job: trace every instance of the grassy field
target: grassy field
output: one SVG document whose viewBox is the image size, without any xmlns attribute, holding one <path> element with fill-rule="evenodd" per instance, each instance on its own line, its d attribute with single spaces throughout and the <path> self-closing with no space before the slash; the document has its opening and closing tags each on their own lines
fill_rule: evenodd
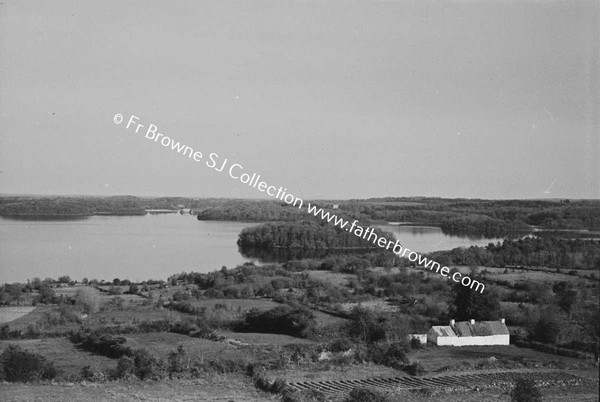
<svg viewBox="0 0 600 402">
<path fill-rule="evenodd" d="M 228 331 L 222 332 L 221 330 L 220 334 L 226 337 L 244 342 L 249 344 L 258 346 L 262 345 L 275 346 L 281 346 L 293 344 L 312 344 L 315 342 L 307 339 L 297 338 L 292 336 L 280 334 L 254 333 L 232 332 Z"/>
<path fill-rule="evenodd" d="M 342 287 L 347 285 L 351 280 L 356 278 L 356 275 L 352 274 L 338 273 L 329 271 L 317 270 L 307 270 L 306 273 L 308 273 L 310 278 L 323 281 L 333 285 Z"/>
<path fill-rule="evenodd" d="M 484 346 L 440 347 L 430 346 L 411 353 L 410 357 L 411 361 L 421 363 L 428 372 L 447 370 L 461 370 L 472 369 L 473 365 L 482 364 L 486 367 L 493 368 L 494 364 L 488 364 L 495 359 L 505 362 L 513 362 L 515 366 L 547 368 L 592 370 L 599 371 L 592 363 L 579 359 L 549 354 L 526 348 L 522 348 L 512 345 L 502 346 Z"/>
<path fill-rule="evenodd" d="M 561 281 L 576 283 L 580 282 L 584 283 L 590 279 L 584 278 L 583 275 L 587 275 L 593 271 L 578 270 L 579 275 L 568 275 L 567 272 L 559 273 L 554 272 L 555 270 L 548 268 L 543 268 L 523 270 L 518 269 L 504 268 L 477 267 L 477 271 L 480 273 L 485 270 L 487 271 L 486 277 L 510 282 L 511 283 L 515 283 L 521 281 L 529 281 L 544 282 L 552 284 Z M 470 267 L 458 266 L 451 266 L 464 274 L 469 274 L 471 269 Z M 504 273 L 507 269 L 508 273 Z"/>
<path fill-rule="evenodd" d="M 159 309 L 151 307 L 137 307 L 139 308 L 111 311 L 106 311 L 95 313 L 90 315 L 89 322 L 93 324 L 106 324 L 104 323 L 121 324 L 148 321 L 158 321 L 163 320 L 178 321 L 192 316 L 177 311 L 166 309 Z"/>
<path fill-rule="evenodd" d="M 162 333 L 149 333 L 125 336 L 127 340 L 126 345 L 135 348 L 146 348 L 155 356 L 166 359 L 170 353 L 176 351 L 178 346 L 182 345 L 189 356 L 194 356 L 201 360 L 203 359 L 206 361 L 222 359 L 236 359 L 245 360 L 250 354 L 250 352 L 223 342 L 219 342 L 203 339 L 190 337 L 178 334 L 161 332 Z"/>
<path fill-rule="evenodd" d="M 271 300 L 255 299 L 207 299 L 205 300 L 193 300 L 189 302 L 197 307 L 203 307 L 209 309 L 214 308 L 218 305 L 230 311 L 242 313 L 254 308 L 261 310 L 267 310 L 282 305 Z"/>
<path fill-rule="evenodd" d="M 249 402 L 278 401 L 281 397 L 256 390 L 249 377 L 241 374 L 222 374 L 220 375 L 207 375 L 206 377 L 190 380 L 147 381 L 115 382 L 104 384 L 95 384 L 91 383 L 81 384 L 43 385 L 24 385 L 18 384 L 0 385 L 0 394 L 5 401 L 48 401 L 53 402 L 76 401 L 126 401 L 130 400 L 147 401 L 203 401 L 214 402 L 242 401 Z"/>
<path fill-rule="evenodd" d="M 58 379 L 68 379 L 79 374 L 81 370 L 84 366 L 88 365 L 106 372 L 113 369 L 116 365 L 116 360 L 93 354 L 75 347 L 67 338 L 50 338 L 46 339 L 20 340 L 0 341 L 0 351 L 2 351 L 10 344 L 17 345 L 28 351 L 38 353 L 51 360 L 60 371 Z"/>
</svg>

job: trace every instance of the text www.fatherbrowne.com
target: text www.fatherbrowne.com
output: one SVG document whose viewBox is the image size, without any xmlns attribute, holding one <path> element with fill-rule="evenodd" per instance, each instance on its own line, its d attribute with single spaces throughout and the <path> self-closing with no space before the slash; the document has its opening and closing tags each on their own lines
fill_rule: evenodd
<svg viewBox="0 0 600 402">
<path fill-rule="evenodd" d="M 416 252 L 402 246 L 398 240 L 391 240 L 377 234 L 373 228 L 369 227 L 365 228 L 357 224 L 357 220 L 351 222 L 307 202 L 306 205 L 306 212 L 351 233 L 358 237 L 371 242 L 377 246 L 386 250 L 390 250 L 399 257 L 406 257 L 412 262 L 416 262 L 420 266 L 440 274 L 445 277 L 449 277 L 450 269 Z M 303 209 L 305 204 L 302 199 L 287 192 L 287 188 L 271 185 L 261 179 L 261 175 L 256 173 L 246 173 L 242 165 L 236 163 L 232 163 L 226 158 L 221 161 L 217 153 L 208 153 L 208 158 L 205 162 L 206 166 L 220 173 L 226 170 L 230 178 L 237 180 L 285 203 Z M 201 162 L 205 159 L 203 153 L 172 138 L 158 131 L 158 127 L 154 124 L 142 125 L 138 116 L 131 115 L 125 128 L 136 134 L 142 135 L 147 139 L 197 162 Z M 450 277 L 453 281 L 462 285 L 483 293 L 485 288 L 484 284 L 455 270 Z M 124 115 L 118 113 L 113 118 L 114 124 L 122 124 Z"/>
</svg>

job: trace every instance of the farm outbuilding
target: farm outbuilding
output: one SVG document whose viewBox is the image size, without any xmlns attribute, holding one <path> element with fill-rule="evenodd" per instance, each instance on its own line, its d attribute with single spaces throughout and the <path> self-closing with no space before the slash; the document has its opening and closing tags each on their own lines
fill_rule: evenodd
<svg viewBox="0 0 600 402">
<path fill-rule="evenodd" d="M 509 345 L 509 332 L 504 319 L 497 321 L 487 321 L 475 322 L 475 320 L 460 322 L 455 322 L 455 320 L 451 320 L 448 326 L 434 326 L 428 331 L 427 338 L 428 342 L 441 346 L 447 345 L 452 346 L 483 345 Z"/>
</svg>

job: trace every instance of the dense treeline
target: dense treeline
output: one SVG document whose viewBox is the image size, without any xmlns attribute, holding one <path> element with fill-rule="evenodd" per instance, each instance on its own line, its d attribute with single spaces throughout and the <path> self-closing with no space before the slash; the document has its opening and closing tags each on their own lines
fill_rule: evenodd
<svg viewBox="0 0 600 402">
<path fill-rule="evenodd" d="M 458 248 L 448 251 L 435 252 L 430 254 L 432 258 L 445 265 L 475 265 L 495 267 L 514 266 L 518 265 L 530 267 L 546 267 L 569 270 L 574 269 L 600 269 L 600 241 L 576 239 L 571 240 L 551 237 L 527 237 L 519 240 L 506 240 L 502 243 L 495 244 L 491 243 L 485 247 Z"/>
<path fill-rule="evenodd" d="M 45 197 L 23 196 L 13 196 L 11 197 L 0 197 L 0 215 L 17 217 L 22 216 L 35 216 L 39 217 L 50 216 L 89 216 L 95 214 L 122 215 L 141 215 L 146 213 L 145 209 L 170 209 L 189 208 L 198 211 L 230 204 L 235 205 L 239 203 L 260 203 L 256 201 L 213 199 L 195 199 L 179 197 L 144 198 L 143 197 L 125 196 L 97 197 L 93 196 L 69 197 Z"/>
<path fill-rule="evenodd" d="M 237 221 L 255 222 L 278 221 L 293 221 L 306 219 L 311 217 L 305 211 L 298 208 L 277 202 L 267 201 L 249 201 L 238 200 L 234 201 L 225 201 L 223 204 L 198 212 L 197 220 L 214 220 Z"/>
<path fill-rule="evenodd" d="M 124 197 L 51 197 L 29 198 L 24 197 L 4 198 L 0 200 L 0 215 L 7 216 L 36 216 L 40 217 L 51 216 L 88 216 L 97 213 L 135 215 L 146 214 L 140 199 L 133 197 Z"/>
<path fill-rule="evenodd" d="M 275 248 L 329 249 L 360 248 L 366 249 L 378 247 L 373 242 L 362 238 L 353 233 L 324 222 L 302 221 L 298 222 L 285 222 L 269 223 L 244 229 L 239 236 L 238 245 L 242 247 Z M 383 237 L 395 241 L 394 236 L 379 229 L 373 229 L 378 238 Z"/>
<path fill-rule="evenodd" d="M 403 222 L 439 226 L 445 233 L 456 234 L 460 233 L 479 234 L 488 237 L 504 236 L 512 231 L 531 230 L 532 226 L 548 229 L 600 229 L 600 200 L 480 200 L 410 197 L 339 201 L 311 201 L 311 203 L 348 220 L 358 219 L 363 225 L 378 222 Z M 273 200 L 207 199 L 176 197 L 148 198 L 125 196 L 103 197 L 0 197 L 0 216 L 85 216 L 95 214 L 143 214 L 145 209 L 166 209 L 191 208 L 200 220 L 244 221 L 252 222 L 320 220 L 306 211 L 306 205 L 301 209 Z"/>
<path fill-rule="evenodd" d="M 378 221 L 409 222 L 442 226 L 447 232 L 456 231 L 490 230 L 494 233 L 526 229 L 530 225 L 546 228 L 581 229 L 600 229 L 600 201 L 594 200 L 561 201 L 547 200 L 481 200 L 422 198 L 385 198 L 381 199 L 355 200 L 341 203 L 339 208 L 359 219 L 369 218 Z"/>
</svg>

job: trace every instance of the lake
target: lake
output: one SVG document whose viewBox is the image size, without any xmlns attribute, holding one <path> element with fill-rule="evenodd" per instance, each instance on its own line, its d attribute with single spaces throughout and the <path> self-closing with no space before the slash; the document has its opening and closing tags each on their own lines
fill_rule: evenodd
<svg viewBox="0 0 600 402">
<path fill-rule="evenodd" d="M 36 277 L 44 278 L 68 275 L 73 279 L 80 280 L 84 277 L 109 280 L 116 278 L 138 281 L 150 279 L 166 279 L 172 274 L 191 271 L 206 272 L 219 269 L 224 265 L 230 268 L 248 261 L 260 262 L 260 260 L 242 256 L 236 243 L 239 232 L 244 228 L 255 224 L 241 222 L 199 221 L 193 215 L 167 214 L 150 214 L 143 216 L 95 216 L 79 220 L 16 220 L 0 217 L 0 283 L 23 281 Z M 394 233 L 404 246 L 416 251 L 424 252 L 447 249 L 462 246 L 485 245 L 502 239 L 476 239 L 463 236 L 451 236 L 443 234 L 439 228 L 416 226 L 394 226 L 386 225 L 380 227 Z"/>
</svg>

